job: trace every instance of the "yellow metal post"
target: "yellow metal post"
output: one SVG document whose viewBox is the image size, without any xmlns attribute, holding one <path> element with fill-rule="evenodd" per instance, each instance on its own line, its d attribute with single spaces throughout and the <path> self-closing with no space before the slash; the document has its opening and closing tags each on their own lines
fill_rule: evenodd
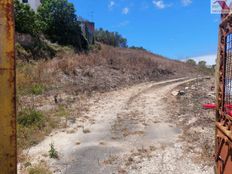
<svg viewBox="0 0 232 174">
<path fill-rule="evenodd" d="M 16 129 L 16 93 L 15 88 L 16 90 L 15 83 L 15 54 L 14 47 L 15 43 L 14 22 L 13 4 L 13 0 L 0 0 L 0 174 L 17 174 L 17 162 Z"/>
</svg>

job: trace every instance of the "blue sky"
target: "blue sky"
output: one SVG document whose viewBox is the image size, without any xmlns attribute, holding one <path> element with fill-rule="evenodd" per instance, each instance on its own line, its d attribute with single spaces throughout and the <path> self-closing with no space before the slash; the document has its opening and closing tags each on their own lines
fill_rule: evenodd
<svg viewBox="0 0 232 174">
<path fill-rule="evenodd" d="M 218 25 L 220 21 L 219 15 L 211 14 L 210 11 L 210 0 L 68 0 L 76 6 L 77 14 L 88 20 L 93 20 L 98 28 L 102 27 L 111 31 L 117 31 L 127 38 L 129 46 L 135 45 L 136 46 L 142 46 L 151 51 L 174 59 L 184 59 L 188 57 L 198 57 L 204 55 L 216 55 L 218 36 Z"/>
</svg>

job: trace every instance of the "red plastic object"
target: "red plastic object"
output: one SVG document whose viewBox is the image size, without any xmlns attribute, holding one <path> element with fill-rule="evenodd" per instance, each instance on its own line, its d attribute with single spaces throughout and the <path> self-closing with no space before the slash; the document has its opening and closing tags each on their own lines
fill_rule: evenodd
<svg viewBox="0 0 232 174">
<path fill-rule="evenodd" d="M 232 105 L 230 104 L 225 104 L 225 107 L 228 109 L 232 109 Z"/>
<path fill-rule="evenodd" d="M 232 116 L 232 111 L 230 110 L 231 111 L 226 111 L 226 113 L 230 116 Z"/>
<path fill-rule="evenodd" d="M 216 104 L 203 104 L 203 108 L 206 109 L 216 109 Z"/>
</svg>

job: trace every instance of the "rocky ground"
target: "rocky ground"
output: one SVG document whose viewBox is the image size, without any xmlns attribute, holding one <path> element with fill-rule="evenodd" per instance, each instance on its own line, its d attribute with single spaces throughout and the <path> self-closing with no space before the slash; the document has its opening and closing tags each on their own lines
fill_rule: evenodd
<svg viewBox="0 0 232 174">
<path fill-rule="evenodd" d="M 186 151 L 190 151 L 198 155 L 195 160 L 196 162 L 203 163 L 207 165 L 213 165 L 214 141 L 215 129 L 214 125 L 215 117 L 215 112 L 212 110 L 206 110 L 202 109 L 202 104 L 211 103 L 215 103 L 215 99 L 214 78 L 209 78 L 211 79 L 200 80 L 183 85 L 179 86 L 175 91 L 182 91 L 185 93 L 176 97 L 172 96 L 167 100 L 168 104 L 168 111 L 172 114 L 171 121 L 178 125 L 183 131 L 183 135 L 180 138 L 188 144 L 184 147 Z"/>
<path fill-rule="evenodd" d="M 73 99 L 68 106 L 72 109 L 73 119 L 69 119 L 64 128 L 54 131 L 43 141 L 37 145 L 24 151 L 26 158 L 19 166 L 20 173 L 25 173 L 25 168 L 29 168 L 37 164 L 46 165 L 53 173 L 82 174 L 124 173 L 153 174 L 158 174 L 162 173 L 171 174 L 194 174 L 198 173 L 209 174 L 213 173 L 213 161 L 212 157 L 213 153 L 214 137 L 214 112 L 201 109 L 203 103 L 214 102 L 215 93 L 210 89 L 213 85 L 213 79 L 183 79 L 170 80 L 157 83 L 154 82 L 144 83 L 115 91 L 100 94 L 98 93 L 86 100 L 84 104 L 80 104 L 79 99 Z M 59 159 L 51 159 L 48 152 L 52 143 L 59 155 Z M 79 112 L 82 105 L 84 109 Z"/>
</svg>

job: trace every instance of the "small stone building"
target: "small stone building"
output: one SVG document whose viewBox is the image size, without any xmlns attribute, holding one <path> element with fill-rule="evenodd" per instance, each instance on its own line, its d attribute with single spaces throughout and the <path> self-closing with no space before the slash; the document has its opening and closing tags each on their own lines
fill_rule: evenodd
<svg viewBox="0 0 232 174">
<path fill-rule="evenodd" d="M 83 34 L 87 40 L 89 44 L 94 44 L 94 36 L 95 28 L 95 24 L 96 23 L 85 20 L 79 20 L 81 29 Z"/>
</svg>

